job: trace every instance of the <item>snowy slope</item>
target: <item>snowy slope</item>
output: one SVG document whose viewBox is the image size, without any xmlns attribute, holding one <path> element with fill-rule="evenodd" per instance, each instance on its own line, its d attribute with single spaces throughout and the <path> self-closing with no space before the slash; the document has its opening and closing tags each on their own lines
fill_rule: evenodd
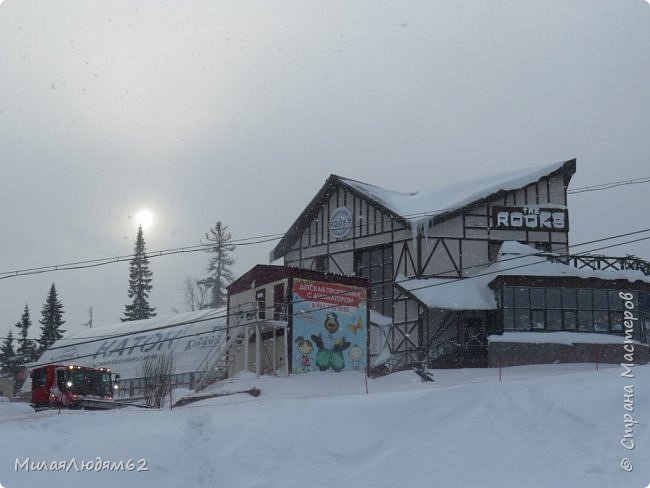
<svg viewBox="0 0 650 488">
<path fill-rule="evenodd" d="M 646 487 L 650 481 L 650 366 L 636 366 L 634 379 L 621 378 L 622 368 L 613 365 L 597 371 L 592 364 L 513 367 L 505 369 L 502 383 L 498 379 L 498 369 L 435 370 L 436 383 L 422 383 L 414 373 L 404 372 L 368 381 L 369 394 L 365 394 L 365 377 L 360 373 L 318 374 L 280 378 L 241 377 L 220 386 L 221 391 L 235 391 L 259 386 L 262 396 L 234 395 L 207 400 L 169 411 L 126 410 L 107 412 L 42 412 L 35 414 L 14 404 L 0 403 L 0 484 L 8 488 L 27 486 L 140 487 L 473 487 Z M 16 459 L 38 461 L 94 460 L 98 455 L 104 461 L 147 460 L 147 472 L 38 472 L 14 471 Z M 634 384 L 635 449 L 627 451 L 619 443 L 624 430 L 623 385 Z M 635 467 L 630 474 L 621 470 L 620 461 L 626 455 Z"/>
</svg>

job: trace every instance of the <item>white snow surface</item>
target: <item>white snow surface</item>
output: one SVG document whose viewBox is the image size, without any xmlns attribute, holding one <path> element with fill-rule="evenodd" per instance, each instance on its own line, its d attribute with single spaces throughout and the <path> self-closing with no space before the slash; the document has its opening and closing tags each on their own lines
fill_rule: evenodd
<svg viewBox="0 0 650 488">
<path fill-rule="evenodd" d="M 425 215 L 431 216 L 448 211 L 452 211 L 500 191 L 517 189 L 537 181 L 541 178 L 560 168 L 566 161 L 540 167 L 524 169 L 461 182 L 423 191 L 401 192 L 390 190 L 358 181 L 340 177 L 342 181 L 399 215 L 414 223 L 420 222 Z M 563 204 L 552 204 L 554 208 L 563 208 Z"/>
<path fill-rule="evenodd" d="M 626 280 L 632 283 L 638 281 L 650 283 L 650 277 L 637 270 L 602 270 L 580 269 L 573 266 L 551 262 L 547 258 L 548 253 L 544 253 L 530 246 L 514 241 L 504 241 L 494 263 L 462 279 L 446 278 L 408 279 L 401 275 L 396 278 L 396 283 L 430 308 L 436 308 L 452 310 L 492 310 L 497 308 L 495 294 L 488 284 L 500 275 L 549 276 L 587 278 L 596 278 L 604 280 Z"/>
<path fill-rule="evenodd" d="M 635 378 L 622 378 L 620 366 L 580 364 L 505 367 L 501 383 L 495 369 L 434 370 L 435 383 L 422 383 L 417 375 L 407 371 L 368 381 L 367 395 L 364 374 L 352 372 L 256 378 L 248 373 L 222 384 L 213 391 L 241 391 L 256 385 L 262 392 L 258 398 L 243 394 L 214 398 L 170 410 L 61 411 L 30 412 L 11 403 L 0 403 L 0 484 L 6 487 L 37 486 L 112 488 L 141 487 L 299 488 L 310 487 L 450 487 L 492 486 L 504 488 L 646 487 L 650 479 L 650 366 L 635 366 Z M 148 471 L 60 471 L 28 471 L 15 465 L 28 459 L 32 462 L 58 463 L 112 462 L 145 460 Z M 619 442 L 624 433 L 624 414 L 631 414 L 639 423 L 633 426 L 635 449 L 625 450 Z M 634 385 L 634 412 L 624 410 L 623 386 Z M 632 472 L 624 472 L 619 464 L 625 456 L 635 466 Z"/>
<path fill-rule="evenodd" d="M 488 336 L 488 342 L 502 342 L 525 343 L 550 344 L 562 344 L 566 345 L 579 344 L 624 344 L 624 337 L 620 335 L 599 333 L 570 332 L 566 331 L 558 331 L 556 332 L 506 332 L 501 335 L 492 335 Z M 640 344 L 637 340 L 633 342 Z"/>
</svg>

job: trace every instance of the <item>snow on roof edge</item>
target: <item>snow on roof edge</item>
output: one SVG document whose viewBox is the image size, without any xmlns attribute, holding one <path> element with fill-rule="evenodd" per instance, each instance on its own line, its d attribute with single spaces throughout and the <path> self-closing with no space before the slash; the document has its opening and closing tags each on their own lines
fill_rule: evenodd
<svg viewBox="0 0 650 488">
<path fill-rule="evenodd" d="M 520 331 L 518 332 L 505 332 L 501 335 L 492 335 L 488 336 L 488 343 L 525 343 L 548 344 L 562 344 L 566 345 L 581 344 L 619 344 L 623 345 L 625 340 L 624 336 L 606 333 L 558 331 L 546 332 L 538 332 Z M 640 342 L 634 341 L 635 344 L 641 344 Z"/>
<path fill-rule="evenodd" d="M 576 161 L 573 159 L 534 168 L 528 168 L 484 177 L 424 191 L 400 192 L 383 188 L 378 186 L 339 176 L 339 180 L 351 187 L 410 222 L 413 227 L 420 225 L 421 221 L 459 209 L 473 202 L 490 196 L 501 191 L 509 191 L 523 187 L 555 172 L 561 169 L 568 163 Z"/>
</svg>

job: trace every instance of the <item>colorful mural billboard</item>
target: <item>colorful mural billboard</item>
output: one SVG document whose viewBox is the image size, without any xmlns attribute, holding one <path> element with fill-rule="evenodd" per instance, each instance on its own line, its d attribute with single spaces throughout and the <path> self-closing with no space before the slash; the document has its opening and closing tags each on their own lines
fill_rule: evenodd
<svg viewBox="0 0 650 488">
<path fill-rule="evenodd" d="M 368 333 L 366 288 L 294 278 L 293 293 L 293 349 L 292 370 L 294 374 L 306 373 L 318 371 L 336 371 L 365 370 L 367 362 L 367 345 Z"/>
</svg>

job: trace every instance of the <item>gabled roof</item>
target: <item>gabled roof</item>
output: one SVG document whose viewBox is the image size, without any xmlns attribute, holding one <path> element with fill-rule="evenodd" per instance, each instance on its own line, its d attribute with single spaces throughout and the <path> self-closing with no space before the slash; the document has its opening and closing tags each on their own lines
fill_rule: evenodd
<svg viewBox="0 0 650 488">
<path fill-rule="evenodd" d="M 564 173 L 567 185 L 576 168 L 576 160 L 572 159 L 541 167 L 524 169 L 449 185 L 439 184 L 437 188 L 425 191 L 399 192 L 331 174 L 319 191 L 270 254 L 271 262 L 282 257 L 312 219 L 316 217 L 320 209 L 337 187 L 344 187 L 353 194 L 369 202 L 374 206 L 404 225 L 413 228 L 422 225 L 423 221 L 432 220 L 434 224 L 441 222 L 467 209 L 494 198 L 498 198 L 509 191 L 515 190 L 536 182 L 545 177 Z"/>
</svg>

